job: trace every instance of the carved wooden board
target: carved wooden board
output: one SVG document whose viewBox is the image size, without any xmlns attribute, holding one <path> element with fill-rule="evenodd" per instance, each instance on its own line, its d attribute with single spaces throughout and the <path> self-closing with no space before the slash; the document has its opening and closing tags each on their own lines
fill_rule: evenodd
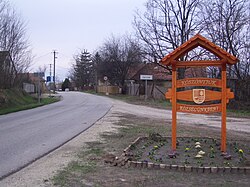
<svg viewBox="0 0 250 187">
<path fill-rule="evenodd" d="M 209 90 L 205 90 L 205 102 L 210 101 L 221 100 L 222 98 L 222 92 Z M 180 91 L 176 93 L 177 97 L 177 100 L 188 101 L 193 101 L 193 91 L 191 90 L 186 90 L 184 91 Z M 230 90 L 228 87 L 226 94 L 227 99 L 227 103 L 230 101 L 228 100 L 234 98 L 234 93 L 230 91 Z M 172 99 L 172 89 L 168 89 L 168 91 L 165 95 L 166 99 Z"/>
<path fill-rule="evenodd" d="M 221 88 L 222 82 L 222 81 L 218 79 L 204 78 L 185 78 L 187 79 L 183 79 L 177 80 L 177 88 L 185 87 L 196 86 L 203 86 L 216 87 Z"/>
<path fill-rule="evenodd" d="M 177 111 L 180 112 L 188 113 L 201 114 L 205 114 L 221 112 L 221 104 L 204 105 L 193 105 L 181 104 L 177 103 Z"/>
<path fill-rule="evenodd" d="M 193 101 L 193 90 L 185 90 L 187 91 L 183 91 L 177 92 L 177 100 L 189 101 Z M 205 90 L 205 101 L 208 101 L 221 100 L 221 92 L 208 90 Z"/>
</svg>

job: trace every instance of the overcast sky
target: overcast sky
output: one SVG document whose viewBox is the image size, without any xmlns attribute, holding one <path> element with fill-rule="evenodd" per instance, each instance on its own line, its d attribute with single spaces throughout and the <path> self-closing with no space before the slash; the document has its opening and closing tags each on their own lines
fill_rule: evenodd
<svg viewBox="0 0 250 187">
<path fill-rule="evenodd" d="M 35 56 L 31 71 L 36 71 L 39 66 L 47 65 L 47 76 L 49 73 L 49 64 L 53 62 L 53 56 L 52 51 L 54 50 L 58 51 L 58 58 L 56 61 L 56 67 L 57 75 L 61 80 L 65 78 L 71 65 L 74 54 L 80 51 L 80 49 L 86 49 L 91 52 L 99 47 L 112 34 L 116 36 L 122 35 L 128 33 L 134 32 L 132 24 L 135 10 L 138 9 L 143 10 L 146 0 L 9 0 L 19 14 L 20 13 L 27 25 L 27 32 L 33 53 Z"/>
</svg>

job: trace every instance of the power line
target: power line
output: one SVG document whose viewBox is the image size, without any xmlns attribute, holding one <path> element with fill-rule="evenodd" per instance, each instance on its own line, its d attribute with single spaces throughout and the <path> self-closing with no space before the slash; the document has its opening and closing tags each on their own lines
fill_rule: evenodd
<svg viewBox="0 0 250 187">
<path fill-rule="evenodd" d="M 32 60 L 38 60 L 50 54 L 51 53 L 47 53 L 40 56 L 32 58 L 34 59 Z"/>
</svg>

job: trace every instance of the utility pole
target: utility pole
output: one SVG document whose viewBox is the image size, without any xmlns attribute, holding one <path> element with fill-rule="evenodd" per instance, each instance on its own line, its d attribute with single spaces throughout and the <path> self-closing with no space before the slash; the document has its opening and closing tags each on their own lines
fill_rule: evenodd
<svg viewBox="0 0 250 187">
<path fill-rule="evenodd" d="M 51 83 L 51 79 L 52 69 L 52 64 L 48 64 L 50 65 L 50 81 Z"/>
<path fill-rule="evenodd" d="M 54 77 L 52 78 L 54 78 L 53 83 L 54 81 L 54 88 L 53 93 L 55 94 L 56 87 L 55 80 L 55 75 L 56 77 L 55 72 L 55 63 L 57 56 L 56 58 L 56 54 L 59 52 L 56 52 L 56 50 L 53 51 L 54 59 L 54 67 L 53 71 L 54 69 L 53 75 L 54 73 Z"/>
<path fill-rule="evenodd" d="M 52 79 L 51 81 L 52 68 L 52 64 L 49 64 L 50 68 L 50 76 L 49 89 L 49 96 L 51 96 L 51 85 Z"/>
</svg>

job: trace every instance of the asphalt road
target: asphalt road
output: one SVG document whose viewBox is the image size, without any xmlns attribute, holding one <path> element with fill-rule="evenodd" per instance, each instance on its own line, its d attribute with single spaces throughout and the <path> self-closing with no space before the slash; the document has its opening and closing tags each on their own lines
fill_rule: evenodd
<svg viewBox="0 0 250 187">
<path fill-rule="evenodd" d="M 107 98 L 76 92 L 64 92 L 66 93 L 61 93 L 63 97 L 62 101 L 52 104 L 30 110 L 23 111 L 6 115 L 0 116 L 0 179 L 14 172 L 19 170 L 37 159 L 57 148 L 74 137 L 88 128 L 107 113 L 112 106 L 112 102 Z"/>
</svg>

